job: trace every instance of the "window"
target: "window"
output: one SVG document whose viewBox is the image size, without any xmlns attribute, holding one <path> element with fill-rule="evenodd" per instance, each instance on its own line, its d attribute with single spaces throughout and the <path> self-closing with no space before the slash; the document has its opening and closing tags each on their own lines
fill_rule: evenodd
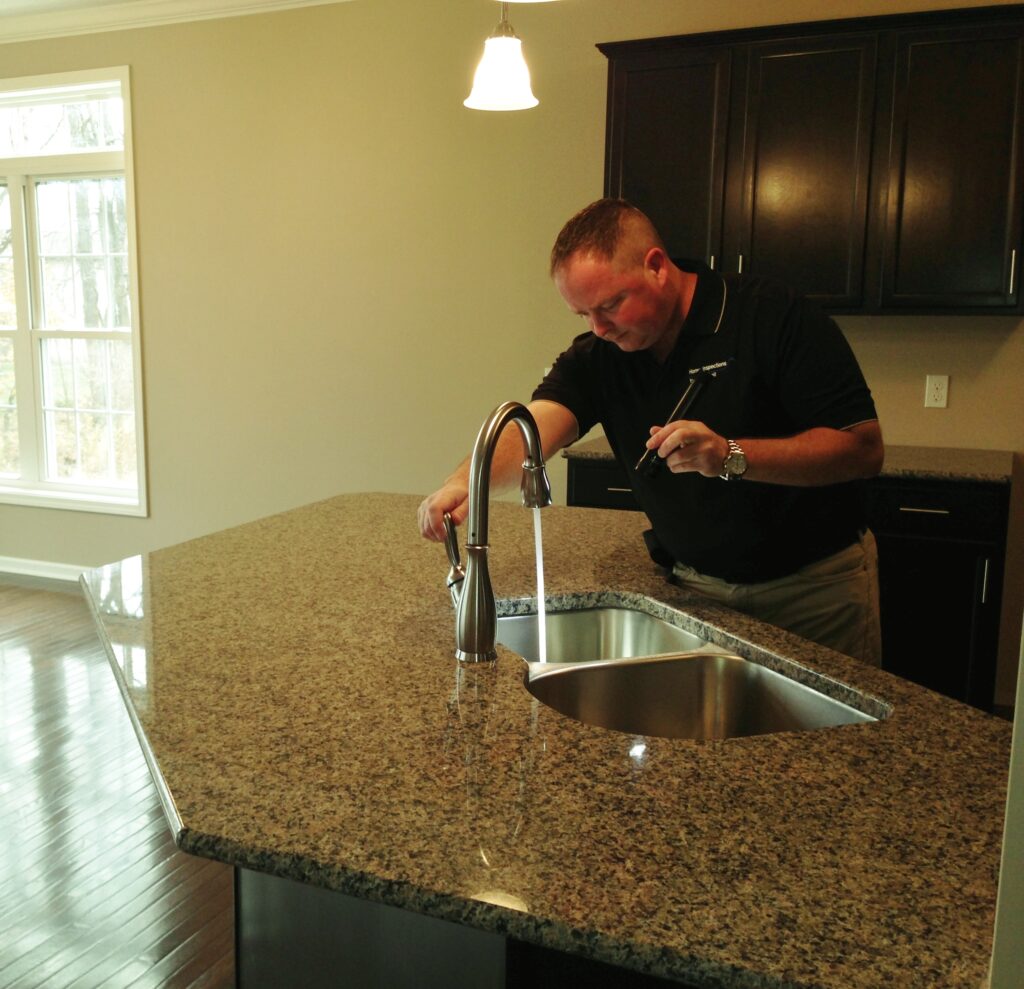
<svg viewBox="0 0 1024 989">
<path fill-rule="evenodd" d="M 141 515 L 146 513 L 140 359 L 127 69 L 113 69 L 33 79 L 0 80 L 0 502 Z"/>
</svg>

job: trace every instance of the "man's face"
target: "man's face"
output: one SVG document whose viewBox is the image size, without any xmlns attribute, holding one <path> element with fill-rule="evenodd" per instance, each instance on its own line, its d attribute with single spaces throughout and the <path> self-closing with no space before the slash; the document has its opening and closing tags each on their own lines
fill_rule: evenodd
<svg viewBox="0 0 1024 989">
<path fill-rule="evenodd" d="M 627 265 L 591 254 L 575 254 L 558 269 L 554 277 L 555 286 L 572 311 L 586 320 L 592 332 L 601 339 L 605 339 L 627 352 L 643 350 L 656 346 L 667 330 L 669 311 L 664 293 L 664 271 L 659 256 L 652 259 L 652 251 L 642 265 Z"/>
</svg>

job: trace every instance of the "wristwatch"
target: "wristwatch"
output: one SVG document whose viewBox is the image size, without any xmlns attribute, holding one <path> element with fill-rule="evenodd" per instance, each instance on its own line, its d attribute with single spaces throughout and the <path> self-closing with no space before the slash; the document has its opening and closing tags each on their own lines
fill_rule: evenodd
<svg viewBox="0 0 1024 989">
<path fill-rule="evenodd" d="M 722 471 L 719 477 L 724 480 L 739 480 L 745 474 L 748 465 L 745 454 L 739 445 L 733 440 L 727 440 L 729 452 L 723 463 Z"/>
</svg>

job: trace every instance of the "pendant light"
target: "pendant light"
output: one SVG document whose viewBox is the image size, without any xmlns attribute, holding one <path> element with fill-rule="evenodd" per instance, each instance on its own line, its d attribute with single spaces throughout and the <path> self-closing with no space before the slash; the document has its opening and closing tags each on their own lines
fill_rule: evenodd
<svg viewBox="0 0 1024 989">
<path fill-rule="evenodd" d="M 484 54 L 476 69 L 471 95 L 463 102 L 467 108 L 494 111 L 504 111 L 528 109 L 537 106 L 539 102 L 532 92 L 529 70 L 522 53 L 522 43 L 508 20 L 508 3 L 502 0 L 500 22 L 485 42 Z M 518 0 L 518 2 L 548 2 L 548 0 Z"/>
</svg>

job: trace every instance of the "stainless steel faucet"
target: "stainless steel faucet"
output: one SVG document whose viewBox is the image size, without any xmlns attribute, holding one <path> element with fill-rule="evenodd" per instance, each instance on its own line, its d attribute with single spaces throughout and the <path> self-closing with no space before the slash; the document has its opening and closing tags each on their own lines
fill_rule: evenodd
<svg viewBox="0 0 1024 989">
<path fill-rule="evenodd" d="M 460 661 L 477 662 L 495 659 L 496 609 L 487 560 L 489 486 L 492 459 L 499 436 L 509 422 L 514 420 L 521 433 L 525 456 L 521 486 L 522 504 L 529 508 L 539 508 L 552 504 L 550 484 L 545 467 L 541 439 L 534 417 L 522 403 L 511 401 L 498 406 L 483 423 L 475 442 L 470 465 L 468 526 L 465 569 L 462 565 L 454 526 L 449 516 L 445 514 L 446 547 L 451 565 L 447 583 L 456 607 L 456 656 Z"/>
</svg>

